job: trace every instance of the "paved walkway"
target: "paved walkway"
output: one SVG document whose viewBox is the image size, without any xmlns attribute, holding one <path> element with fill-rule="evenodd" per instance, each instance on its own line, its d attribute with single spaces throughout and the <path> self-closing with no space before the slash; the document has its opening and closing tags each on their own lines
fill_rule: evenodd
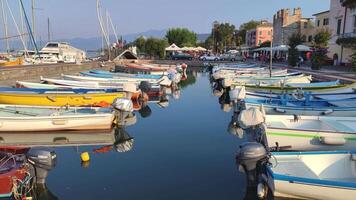
<svg viewBox="0 0 356 200">
<path fill-rule="evenodd" d="M 309 66 L 293 67 L 288 66 L 288 64 L 284 63 L 275 63 L 274 62 L 273 67 L 277 68 L 281 68 L 288 69 L 292 71 L 299 71 L 303 73 L 312 75 L 315 77 L 322 78 L 324 77 L 329 80 L 337 80 L 337 79 L 344 83 L 351 83 L 356 82 L 356 72 L 352 71 L 351 68 L 346 67 L 332 66 L 326 66 L 324 67 L 320 70 L 312 70 Z M 264 63 L 264 65 L 268 65 L 266 64 Z"/>
</svg>

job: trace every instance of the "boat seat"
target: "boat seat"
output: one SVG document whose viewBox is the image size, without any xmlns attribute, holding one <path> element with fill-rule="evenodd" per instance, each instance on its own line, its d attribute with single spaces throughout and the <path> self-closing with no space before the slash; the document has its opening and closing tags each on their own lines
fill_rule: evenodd
<svg viewBox="0 0 356 200">
<path fill-rule="evenodd" d="M 279 160 L 278 159 L 278 164 L 276 168 L 273 169 L 274 173 L 299 177 L 311 178 L 315 179 L 319 179 L 319 176 L 318 176 L 306 165 L 301 160 L 294 158 L 284 158 Z M 292 172 L 293 172 L 293 174 L 289 173 Z"/>
<path fill-rule="evenodd" d="M 320 122 L 325 125 L 326 125 L 334 130 L 346 132 L 354 132 L 354 130 L 347 126 L 335 120 L 332 120 L 324 119 Z"/>
</svg>

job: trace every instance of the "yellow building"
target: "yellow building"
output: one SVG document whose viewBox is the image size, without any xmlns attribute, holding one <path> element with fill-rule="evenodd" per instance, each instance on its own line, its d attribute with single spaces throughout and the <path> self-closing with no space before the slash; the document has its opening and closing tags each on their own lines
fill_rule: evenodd
<svg viewBox="0 0 356 200">
<path fill-rule="evenodd" d="M 329 15 L 330 11 L 328 11 L 330 10 L 314 14 L 313 16 L 315 17 L 315 28 L 316 32 L 327 30 L 329 30 L 329 17 L 330 17 Z"/>
</svg>

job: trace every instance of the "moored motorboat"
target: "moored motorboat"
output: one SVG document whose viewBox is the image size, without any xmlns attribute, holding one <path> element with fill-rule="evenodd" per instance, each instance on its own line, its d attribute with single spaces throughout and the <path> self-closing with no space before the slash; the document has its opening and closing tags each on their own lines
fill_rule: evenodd
<svg viewBox="0 0 356 200">
<path fill-rule="evenodd" d="M 56 107 L 32 106 L 8 105 L 0 105 L 0 132 L 16 132 L 39 131 L 78 130 L 105 129 L 111 129 L 115 115 L 113 110 L 110 108 L 78 108 L 62 107 L 64 108 Z"/>
<path fill-rule="evenodd" d="M 105 102 L 105 103 L 110 104 L 117 98 L 131 98 L 127 93 L 123 92 L 96 90 L 47 90 L 12 88 L 0 88 L 0 103 L 3 104 L 24 105 L 55 106 L 90 106 L 98 104 Z"/>
</svg>

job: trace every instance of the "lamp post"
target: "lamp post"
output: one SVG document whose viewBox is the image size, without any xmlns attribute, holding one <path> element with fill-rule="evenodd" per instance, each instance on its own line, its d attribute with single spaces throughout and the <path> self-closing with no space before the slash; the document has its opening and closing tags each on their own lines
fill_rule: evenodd
<svg viewBox="0 0 356 200">
<path fill-rule="evenodd" d="M 269 64 L 270 77 L 272 77 L 272 69 L 273 57 L 272 56 L 273 52 L 272 47 L 273 49 L 273 30 L 271 30 L 271 35 L 270 50 L 270 66 Z"/>
</svg>

